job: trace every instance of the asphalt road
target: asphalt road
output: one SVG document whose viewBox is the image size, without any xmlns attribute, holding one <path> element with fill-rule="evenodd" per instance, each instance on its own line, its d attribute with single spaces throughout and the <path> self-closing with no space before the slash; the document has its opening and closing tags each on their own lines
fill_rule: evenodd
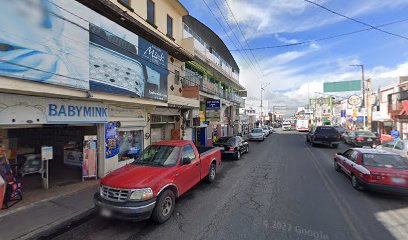
<svg viewBox="0 0 408 240">
<path fill-rule="evenodd" d="M 341 145 L 339 149 L 333 149 L 322 147 L 313 148 L 306 144 L 304 135 L 293 132 L 276 132 L 261 143 L 250 142 L 250 154 L 244 155 L 240 161 L 224 160 L 222 168 L 218 173 L 216 182 L 212 184 L 200 183 L 178 200 L 175 213 L 169 221 L 161 225 L 157 225 L 149 221 L 135 223 L 115 220 L 102 219 L 96 216 L 55 238 L 59 240 L 68 239 L 220 239 L 380 239 L 408 239 L 408 198 L 367 192 L 360 192 L 353 189 L 347 175 L 334 172 L 332 159 L 334 154 L 345 150 L 347 146 Z"/>
</svg>

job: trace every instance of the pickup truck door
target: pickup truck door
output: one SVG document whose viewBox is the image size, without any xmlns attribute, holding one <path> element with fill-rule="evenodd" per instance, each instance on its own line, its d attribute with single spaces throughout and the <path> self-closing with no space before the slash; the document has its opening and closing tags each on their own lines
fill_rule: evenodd
<svg viewBox="0 0 408 240">
<path fill-rule="evenodd" d="M 201 175 L 200 157 L 195 155 L 196 154 L 193 148 L 189 143 L 188 145 L 184 146 L 182 152 L 181 160 L 181 164 L 179 167 L 175 177 L 175 182 L 179 189 L 181 194 L 185 192 L 195 185 L 199 182 L 201 178 L 200 173 Z M 183 158 L 189 158 L 192 162 L 189 164 L 182 165 L 183 161 Z"/>
</svg>

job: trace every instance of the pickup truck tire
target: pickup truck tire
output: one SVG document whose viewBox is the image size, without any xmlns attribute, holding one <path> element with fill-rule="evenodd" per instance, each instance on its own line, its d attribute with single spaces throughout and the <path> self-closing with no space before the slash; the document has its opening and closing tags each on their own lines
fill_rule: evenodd
<svg viewBox="0 0 408 240">
<path fill-rule="evenodd" d="M 174 211 L 175 205 L 175 196 L 173 192 L 169 189 L 167 190 L 166 190 L 160 194 L 157 201 L 151 217 L 154 222 L 161 224 L 167 221 L 172 215 Z"/>
<path fill-rule="evenodd" d="M 340 144 L 332 144 L 332 148 L 337 149 L 339 145 Z"/>
<path fill-rule="evenodd" d="M 211 183 L 215 181 L 216 175 L 216 163 L 215 165 L 214 163 L 210 165 L 209 171 L 208 175 L 206 179 L 207 183 Z"/>
</svg>

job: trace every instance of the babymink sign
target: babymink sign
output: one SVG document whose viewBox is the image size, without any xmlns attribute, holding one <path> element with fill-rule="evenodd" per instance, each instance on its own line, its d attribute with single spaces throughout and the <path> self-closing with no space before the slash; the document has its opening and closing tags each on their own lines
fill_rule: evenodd
<svg viewBox="0 0 408 240">
<path fill-rule="evenodd" d="M 105 104 L 97 102 L 93 102 L 73 100 L 49 98 L 6 94 L 0 93 L 0 125 L 31 124 L 62 124 L 85 123 L 106 123 L 108 119 L 108 106 Z"/>
</svg>

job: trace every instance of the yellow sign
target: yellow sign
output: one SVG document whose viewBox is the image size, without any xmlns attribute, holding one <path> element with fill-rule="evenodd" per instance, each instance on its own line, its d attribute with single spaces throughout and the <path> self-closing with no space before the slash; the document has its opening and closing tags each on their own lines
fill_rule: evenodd
<svg viewBox="0 0 408 240">
<path fill-rule="evenodd" d="M 352 112 L 352 117 L 354 117 L 352 118 L 357 117 L 358 113 L 358 110 L 354 108 Z"/>
<path fill-rule="evenodd" d="M 200 122 L 205 122 L 205 112 L 204 111 L 201 111 L 199 112 Z"/>
</svg>

